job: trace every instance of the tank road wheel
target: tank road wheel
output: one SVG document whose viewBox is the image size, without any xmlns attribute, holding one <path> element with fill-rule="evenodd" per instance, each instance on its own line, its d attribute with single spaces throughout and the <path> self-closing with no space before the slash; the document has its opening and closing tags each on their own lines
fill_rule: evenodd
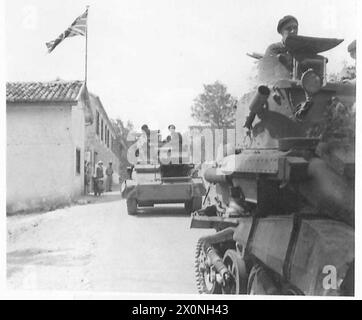
<svg viewBox="0 0 362 320">
<path fill-rule="evenodd" d="M 129 215 L 136 215 L 137 213 L 137 200 L 134 198 L 128 198 L 127 201 L 127 210 Z"/>
<path fill-rule="evenodd" d="M 227 280 L 225 284 L 222 288 L 222 294 L 246 294 L 246 291 L 248 278 L 246 274 L 246 268 L 245 264 L 239 254 L 235 250 L 229 249 L 224 254 L 223 262 L 229 271 L 231 277 Z"/>
<path fill-rule="evenodd" d="M 200 294 L 221 294 L 221 288 L 220 284 L 216 282 L 216 273 L 215 268 L 209 265 L 207 256 L 204 250 L 204 242 L 201 238 L 197 244 L 196 248 L 195 265 L 195 272 L 197 288 Z"/>
</svg>

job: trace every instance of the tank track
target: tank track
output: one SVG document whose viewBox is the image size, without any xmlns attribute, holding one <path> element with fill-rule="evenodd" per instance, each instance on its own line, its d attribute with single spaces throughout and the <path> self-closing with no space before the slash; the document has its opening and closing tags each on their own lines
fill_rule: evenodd
<svg viewBox="0 0 362 320">
<path fill-rule="evenodd" d="M 201 272 L 200 271 L 200 263 L 199 258 L 200 254 L 203 249 L 203 242 L 205 242 L 201 239 L 199 239 L 196 245 L 195 258 L 195 273 L 196 283 L 197 289 L 200 294 L 207 294 L 207 290 L 204 278 Z"/>
<path fill-rule="evenodd" d="M 202 238 L 200 238 L 197 243 L 196 245 L 195 258 L 195 273 L 196 283 L 197 289 L 200 294 L 217 294 L 221 293 L 221 288 L 219 284 L 215 283 L 213 287 L 209 289 L 206 284 L 205 280 L 204 275 L 200 270 L 200 260 L 199 258 L 203 251 L 203 247 L 206 241 Z M 205 257 L 206 259 L 206 254 L 204 251 Z"/>
</svg>

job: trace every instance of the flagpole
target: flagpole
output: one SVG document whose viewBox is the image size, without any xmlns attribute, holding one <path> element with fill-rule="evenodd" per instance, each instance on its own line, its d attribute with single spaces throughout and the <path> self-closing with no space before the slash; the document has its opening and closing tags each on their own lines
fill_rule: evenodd
<svg viewBox="0 0 362 320">
<path fill-rule="evenodd" d="M 87 59 L 88 43 L 88 11 L 89 5 L 86 6 L 87 14 L 86 25 L 85 46 L 85 86 L 87 83 Z"/>
</svg>

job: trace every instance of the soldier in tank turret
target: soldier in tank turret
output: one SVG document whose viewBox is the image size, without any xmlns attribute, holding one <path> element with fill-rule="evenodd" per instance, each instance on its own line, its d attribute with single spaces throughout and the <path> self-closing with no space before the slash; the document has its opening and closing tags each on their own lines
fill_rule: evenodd
<svg viewBox="0 0 362 320">
<path fill-rule="evenodd" d="M 137 142 L 138 149 L 136 152 L 136 156 L 138 156 L 139 157 L 141 161 L 146 161 L 148 164 L 150 161 L 150 147 L 151 135 L 151 131 L 148 126 L 149 125 L 144 124 L 141 128 L 142 133 Z"/>
<path fill-rule="evenodd" d="M 182 137 L 181 133 L 177 132 L 176 133 L 176 129 L 175 125 L 171 124 L 168 127 L 168 129 L 170 133 L 167 137 L 166 140 L 167 143 L 171 143 L 172 145 L 172 151 L 174 155 L 177 157 L 180 164 L 182 161 Z M 169 154 L 170 156 L 172 155 L 170 154 Z"/>
<path fill-rule="evenodd" d="M 277 26 L 277 32 L 281 34 L 282 38 L 280 42 L 274 43 L 268 46 L 261 62 L 263 62 L 259 66 L 259 77 L 263 82 L 267 82 L 270 80 L 275 79 L 276 76 L 283 78 L 290 78 L 293 67 L 293 60 L 291 55 L 288 51 L 288 49 L 285 45 L 286 38 L 290 35 L 298 35 L 298 20 L 294 16 L 288 15 L 280 19 Z"/>
<path fill-rule="evenodd" d="M 287 15 L 280 19 L 277 26 L 277 31 L 282 37 L 281 41 L 270 45 L 269 46 L 265 52 L 265 56 L 277 56 L 281 54 L 285 54 L 287 55 L 289 54 L 287 49 L 285 45 L 285 41 L 288 36 L 293 34 L 296 35 L 298 34 L 298 22 L 296 18 L 290 15 Z"/>
</svg>

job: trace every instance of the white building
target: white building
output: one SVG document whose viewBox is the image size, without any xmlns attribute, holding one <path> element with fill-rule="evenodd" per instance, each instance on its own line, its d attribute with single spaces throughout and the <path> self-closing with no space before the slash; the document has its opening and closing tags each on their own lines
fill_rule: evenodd
<svg viewBox="0 0 362 320">
<path fill-rule="evenodd" d="M 119 173 L 120 151 L 116 149 L 120 147 L 116 143 L 116 133 L 101 101 L 99 97 L 89 92 L 89 105 L 94 116 L 93 124 L 86 127 L 85 148 L 86 155 L 85 159 L 89 162 L 93 174 L 97 162 L 101 160 L 104 164 L 104 168 L 107 168 L 109 162 L 112 162 L 112 167 L 114 171 L 113 177 L 113 184 L 119 184 Z"/>
<path fill-rule="evenodd" d="M 84 82 L 80 81 L 67 82 L 63 81 L 56 81 L 52 82 L 24 82 L 6 83 L 7 138 L 7 213 L 32 210 L 42 208 L 49 209 L 61 204 L 68 203 L 83 193 L 84 187 L 84 168 L 85 124 L 92 117 L 87 103 L 88 95 Z"/>
</svg>

